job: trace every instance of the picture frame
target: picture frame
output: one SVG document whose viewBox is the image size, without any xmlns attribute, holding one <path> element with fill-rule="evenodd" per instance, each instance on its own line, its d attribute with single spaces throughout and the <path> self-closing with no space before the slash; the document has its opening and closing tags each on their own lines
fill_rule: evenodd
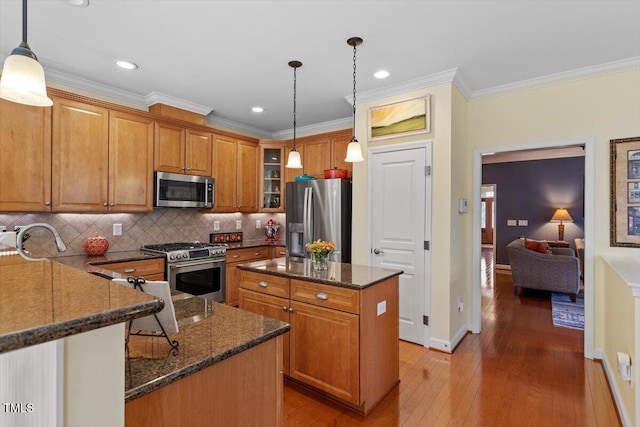
<svg viewBox="0 0 640 427">
<path fill-rule="evenodd" d="M 368 137 L 370 141 L 374 141 L 384 139 L 401 137 L 430 132 L 430 95 L 425 96 L 369 108 L 369 116 Z"/>
<path fill-rule="evenodd" d="M 627 247 L 640 248 L 640 137 L 631 137 L 633 138 L 615 139 L 610 140 L 610 247 Z"/>
</svg>

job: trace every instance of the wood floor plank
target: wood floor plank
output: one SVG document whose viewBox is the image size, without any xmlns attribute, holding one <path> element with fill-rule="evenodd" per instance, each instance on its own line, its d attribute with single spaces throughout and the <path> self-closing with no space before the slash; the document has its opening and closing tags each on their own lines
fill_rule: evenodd
<svg viewBox="0 0 640 427">
<path fill-rule="evenodd" d="M 483 256 L 487 263 L 482 282 L 482 333 L 466 335 L 453 354 L 431 351 L 415 344 L 400 341 L 400 383 L 365 418 L 327 399 L 322 399 L 297 386 L 285 382 L 284 395 L 284 417 L 286 426 L 353 426 L 384 427 L 445 426 L 598 426 L 613 427 L 621 425 L 601 363 L 583 358 L 584 333 L 578 330 L 553 326 L 549 292 L 526 292 L 520 296 L 515 296 L 510 275 L 495 273 L 492 256 L 483 250 Z"/>
</svg>

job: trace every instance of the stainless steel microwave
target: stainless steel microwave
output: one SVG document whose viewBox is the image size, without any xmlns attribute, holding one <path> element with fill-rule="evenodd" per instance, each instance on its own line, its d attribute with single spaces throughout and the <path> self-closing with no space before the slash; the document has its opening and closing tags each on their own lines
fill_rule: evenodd
<svg viewBox="0 0 640 427">
<path fill-rule="evenodd" d="M 178 174 L 162 172 L 154 172 L 154 206 L 159 207 L 202 208 L 212 208 L 214 204 L 214 179 L 210 177 Z"/>
</svg>

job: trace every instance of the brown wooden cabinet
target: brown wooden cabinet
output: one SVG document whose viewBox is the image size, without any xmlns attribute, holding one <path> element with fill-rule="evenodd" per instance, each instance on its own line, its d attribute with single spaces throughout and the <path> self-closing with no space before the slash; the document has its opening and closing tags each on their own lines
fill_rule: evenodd
<svg viewBox="0 0 640 427">
<path fill-rule="evenodd" d="M 220 135 L 214 135 L 213 174 L 215 181 L 215 196 L 213 212 L 258 212 L 257 191 L 257 176 L 258 148 L 257 144 L 243 140 Z"/>
<path fill-rule="evenodd" d="M 313 176 L 316 178 L 320 179 L 324 178 L 324 170 L 331 168 L 331 151 L 330 138 L 326 136 L 317 136 L 304 142 L 304 148 L 303 169 L 305 174 Z"/>
<path fill-rule="evenodd" d="M 212 168 L 211 158 L 213 147 L 213 138 L 211 133 L 203 132 L 161 122 L 156 122 L 154 140 L 154 170 L 173 173 L 182 173 L 192 175 L 211 176 Z"/>
<path fill-rule="evenodd" d="M 53 109 L 52 190 L 53 210 L 67 212 L 143 212 L 152 210 L 153 182 L 153 122 L 148 118 L 65 99 L 55 98 Z"/>
<path fill-rule="evenodd" d="M 51 108 L 33 107 L 4 100 L 0 100 L 0 179 L 2 183 L 0 187 L 0 211 L 51 211 Z"/>
<path fill-rule="evenodd" d="M 362 289 L 347 288 L 249 271 L 241 270 L 240 295 L 240 308 L 291 323 L 291 328 L 286 338 L 283 350 L 284 372 L 288 377 L 334 397 L 361 413 L 367 414 L 399 381 L 398 328 L 398 276 Z M 385 310 L 378 314 L 379 306 L 384 301 Z"/>
<path fill-rule="evenodd" d="M 352 135 L 350 129 L 336 131 L 305 137 L 298 139 L 296 145 L 302 159 L 303 169 L 286 169 L 285 174 L 286 182 L 294 181 L 295 177 L 303 173 L 309 175 L 313 176 L 318 179 L 324 179 L 324 170 L 333 168 L 344 169 L 348 170 L 348 177 L 352 177 L 352 164 L 344 161 L 346 155 L 347 147 Z M 285 159 L 292 147 L 292 140 L 286 141 Z"/>
<path fill-rule="evenodd" d="M 267 259 L 270 258 L 270 248 L 266 246 L 262 247 L 227 249 L 226 262 L 225 303 L 232 306 L 238 306 L 239 300 L 240 270 L 237 269 L 237 265 L 248 262 Z"/>
<path fill-rule="evenodd" d="M 147 280 L 165 280 L 165 262 L 164 258 L 152 258 L 148 259 L 133 260 L 100 264 L 102 268 L 118 273 L 126 277 L 130 276 L 143 277 Z"/>
</svg>

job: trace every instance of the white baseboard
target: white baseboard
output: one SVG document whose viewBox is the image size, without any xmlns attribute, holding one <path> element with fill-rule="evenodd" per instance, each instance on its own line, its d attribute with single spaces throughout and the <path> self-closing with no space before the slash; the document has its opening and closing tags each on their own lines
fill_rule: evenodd
<svg viewBox="0 0 640 427">
<path fill-rule="evenodd" d="M 500 274 L 511 274 L 511 267 L 510 265 L 496 264 L 494 268 L 495 273 Z"/>
<path fill-rule="evenodd" d="M 624 427 L 631 427 L 633 426 L 621 396 L 620 391 L 615 380 L 616 371 L 612 367 L 603 349 L 597 348 L 594 351 L 594 358 L 602 360 L 602 365 L 610 388 L 613 394 L 615 404 L 617 408 Z"/>
<path fill-rule="evenodd" d="M 469 327 L 465 322 L 456 333 L 451 341 L 447 341 L 434 338 L 431 338 L 429 342 L 429 348 L 441 351 L 447 353 L 452 353 L 454 348 L 457 346 L 464 337 L 469 329 Z"/>
</svg>

